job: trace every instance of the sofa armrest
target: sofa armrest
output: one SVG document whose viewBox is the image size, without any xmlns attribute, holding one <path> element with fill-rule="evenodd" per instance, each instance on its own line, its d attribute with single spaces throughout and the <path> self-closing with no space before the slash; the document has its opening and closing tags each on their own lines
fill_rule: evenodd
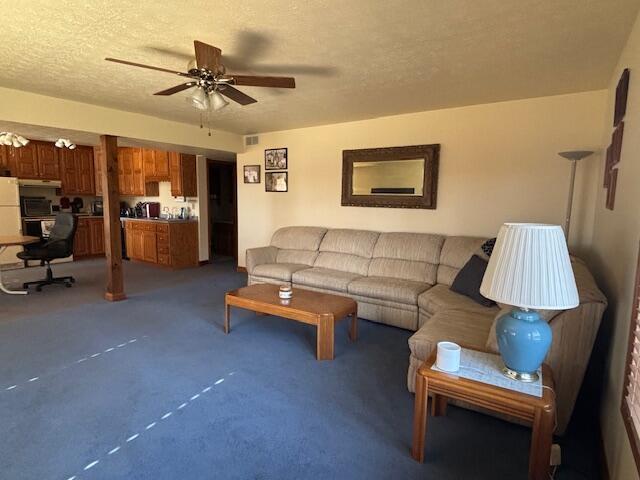
<svg viewBox="0 0 640 480">
<path fill-rule="evenodd" d="M 251 274 L 256 266 L 263 264 L 276 263 L 276 259 L 278 248 L 271 246 L 263 247 L 248 249 L 246 251 L 246 264 L 247 272 Z"/>
</svg>

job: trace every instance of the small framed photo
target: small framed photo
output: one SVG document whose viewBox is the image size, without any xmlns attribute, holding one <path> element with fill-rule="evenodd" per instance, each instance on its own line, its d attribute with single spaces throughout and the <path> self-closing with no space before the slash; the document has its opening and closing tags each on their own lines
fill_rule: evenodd
<svg viewBox="0 0 640 480">
<path fill-rule="evenodd" d="M 259 184 L 261 181 L 261 165 L 245 165 L 243 173 L 244 173 L 244 184 Z"/>
<path fill-rule="evenodd" d="M 265 150 L 265 170 L 284 170 L 288 169 L 288 152 L 287 148 L 279 148 L 275 149 L 269 149 Z"/>
<path fill-rule="evenodd" d="M 288 172 L 265 172 L 265 192 L 288 192 Z"/>
</svg>

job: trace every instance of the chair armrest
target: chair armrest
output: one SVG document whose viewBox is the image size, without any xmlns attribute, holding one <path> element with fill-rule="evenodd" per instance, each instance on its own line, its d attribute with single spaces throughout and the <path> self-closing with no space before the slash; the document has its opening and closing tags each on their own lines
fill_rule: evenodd
<svg viewBox="0 0 640 480">
<path fill-rule="evenodd" d="M 263 264 L 276 263 L 276 258 L 278 250 L 276 247 L 270 246 L 263 247 L 248 249 L 246 251 L 246 264 L 247 272 L 251 274 L 256 266 Z"/>
</svg>

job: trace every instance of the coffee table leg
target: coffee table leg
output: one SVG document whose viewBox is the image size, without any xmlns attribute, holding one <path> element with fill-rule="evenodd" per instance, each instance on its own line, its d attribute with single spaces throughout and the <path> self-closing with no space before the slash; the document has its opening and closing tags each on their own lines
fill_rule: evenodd
<svg viewBox="0 0 640 480">
<path fill-rule="evenodd" d="M 530 453 L 529 466 L 529 480 L 546 480 L 549 478 L 550 466 L 550 455 L 553 438 L 554 420 L 554 411 L 555 407 L 553 405 L 547 409 L 540 408 L 536 410 L 534 421 L 532 427 L 532 432 Z"/>
<path fill-rule="evenodd" d="M 358 331 L 357 318 L 357 310 L 350 315 L 351 317 L 349 333 L 349 338 L 352 342 L 357 340 Z"/>
<path fill-rule="evenodd" d="M 225 311 L 224 330 L 224 334 L 228 334 L 230 330 L 230 305 L 228 305 L 225 301 Z"/>
<path fill-rule="evenodd" d="M 428 380 L 419 374 L 416 374 L 415 389 L 414 419 L 413 428 L 412 456 L 417 462 L 424 463 L 425 436 L 427 427 Z"/>
<path fill-rule="evenodd" d="M 317 360 L 333 360 L 334 356 L 334 319 L 332 315 L 320 315 L 318 320 L 317 331 Z"/>
</svg>

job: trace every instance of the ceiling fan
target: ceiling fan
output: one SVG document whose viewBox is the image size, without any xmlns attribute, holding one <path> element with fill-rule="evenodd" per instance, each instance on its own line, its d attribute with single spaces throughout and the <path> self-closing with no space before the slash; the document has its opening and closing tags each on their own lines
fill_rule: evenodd
<svg viewBox="0 0 640 480">
<path fill-rule="evenodd" d="M 222 54 L 221 49 L 196 40 L 194 44 L 195 52 L 195 60 L 190 62 L 186 73 L 158 67 L 112 58 L 104 58 L 107 61 L 149 69 L 173 74 L 190 79 L 190 81 L 156 93 L 153 95 L 168 96 L 195 87 L 196 91 L 188 99 L 192 105 L 200 110 L 219 110 L 228 104 L 224 96 L 242 105 L 247 105 L 258 101 L 235 88 L 235 86 L 249 86 L 279 88 L 295 88 L 295 79 L 290 77 L 255 76 L 227 74 L 225 67 L 222 63 Z"/>
</svg>

